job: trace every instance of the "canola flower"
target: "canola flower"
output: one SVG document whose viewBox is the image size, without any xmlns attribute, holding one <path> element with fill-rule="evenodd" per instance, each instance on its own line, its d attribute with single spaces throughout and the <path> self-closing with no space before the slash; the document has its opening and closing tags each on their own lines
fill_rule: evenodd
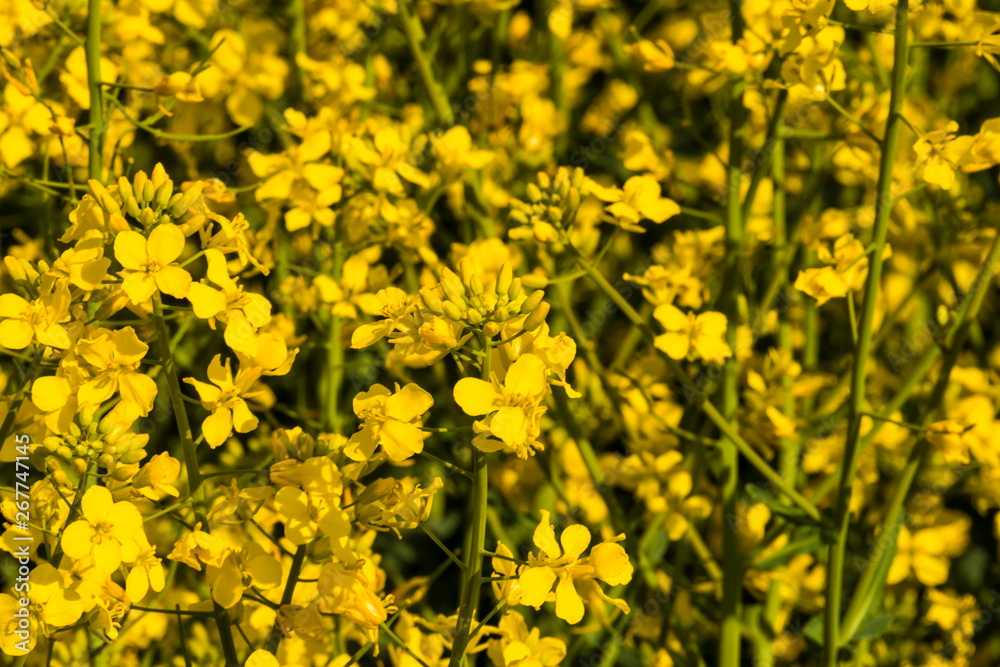
<svg viewBox="0 0 1000 667">
<path fill-rule="evenodd" d="M 932 0 L 626 3 L 596 0 L 351 3 L 190 0 L 8 1 L 0 4 L 0 518 L 0 551 L 30 563 L 30 590 L 13 575 L 0 578 L 0 651 L 12 665 L 555 667 L 559 665 L 934 665 L 962 667 L 997 663 L 995 538 L 1000 536 L 1000 444 L 997 425 L 1000 119 L 993 117 L 1000 17 L 990 6 Z"/>
</svg>

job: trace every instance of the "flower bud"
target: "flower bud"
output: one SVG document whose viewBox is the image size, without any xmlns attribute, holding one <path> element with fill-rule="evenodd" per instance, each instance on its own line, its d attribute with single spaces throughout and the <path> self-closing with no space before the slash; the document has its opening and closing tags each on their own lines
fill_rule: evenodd
<svg viewBox="0 0 1000 667">
<path fill-rule="evenodd" d="M 456 321 L 462 320 L 462 310 L 453 302 L 449 300 L 442 303 L 443 313 L 450 319 Z"/>
<path fill-rule="evenodd" d="M 420 296 L 426 308 L 436 314 L 441 314 L 443 311 L 442 301 L 434 288 L 425 287 L 420 290 Z"/>
<path fill-rule="evenodd" d="M 506 295 L 510 287 L 513 280 L 513 273 L 509 263 L 505 262 L 502 266 L 496 280 L 495 287 L 495 291 L 497 295 Z"/>
<path fill-rule="evenodd" d="M 482 315 L 479 311 L 474 309 L 469 309 L 466 313 L 469 322 L 473 324 L 479 324 L 485 320 Z"/>
<path fill-rule="evenodd" d="M 519 278 L 515 278 L 512 283 L 507 293 L 508 298 L 511 302 L 515 300 L 520 296 L 522 292 L 522 280 Z"/>
<path fill-rule="evenodd" d="M 134 196 L 132 186 L 126 177 L 120 177 L 118 180 L 118 192 L 123 202 Z"/>
<path fill-rule="evenodd" d="M 156 191 L 154 202 L 155 208 L 162 209 L 167 206 L 173 194 L 173 181 L 168 178 Z"/>
<path fill-rule="evenodd" d="M 138 202 L 134 196 L 130 196 L 125 202 L 125 210 L 128 214 L 134 218 L 138 218 L 141 212 Z"/>
<path fill-rule="evenodd" d="M 120 459 L 121 463 L 128 465 L 140 462 L 142 460 L 146 457 L 146 451 L 143 449 L 138 449 L 136 450 L 132 450 L 122 455 Z"/>
<path fill-rule="evenodd" d="M 202 194 L 203 189 L 203 185 L 201 181 L 197 181 L 187 189 L 182 195 L 180 199 L 170 206 L 170 214 L 175 217 L 180 217 L 192 207 Z"/>
<path fill-rule="evenodd" d="M 537 203 L 542 200 L 542 194 L 537 185 L 533 183 L 529 183 L 527 186 L 526 191 L 529 198 L 533 203 Z"/>
<path fill-rule="evenodd" d="M 522 314 L 532 312 L 542 301 L 545 295 L 543 290 L 537 290 L 527 297 L 521 305 L 520 311 Z"/>
<path fill-rule="evenodd" d="M 549 190 L 551 187 L 551 180 L 547 173 L 543 172 L 538 172 L 538 183 L 540 188 L 544 190 Z"/>
<path fill-rule="evenodd" d="M 522 285 L 533 290 L 537 290 L 545 288 L 548 284 L 548 280 L 545 276 L 535 273 L 525 275 L 520 278 Z"/>
<path fill-rule="evenodd" d="M 524 330 L 531 332 L 535 330 L 544 323 L 551 305 L 543 301 L 526 317 L 523 326 Z M 540 292 L 534 293 L 539 295 Z"/>
<path fill-rule="evenodd" d="M 142 191 L 142 201 L 148 204 L 154 201 L 157 189 L 152 182 L 144 179 Z M 135 180 L 138 181 L 138 176 Z M 136 188 L 137 192 L 138 188 Z"/>
</svg>

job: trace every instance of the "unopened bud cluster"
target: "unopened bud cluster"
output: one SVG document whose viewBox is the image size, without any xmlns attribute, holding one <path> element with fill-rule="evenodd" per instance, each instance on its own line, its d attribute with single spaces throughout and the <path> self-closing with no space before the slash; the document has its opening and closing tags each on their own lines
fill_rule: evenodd
<svg viewBox="0 0 1000 667">
<path fill-rule="evenodd" d="M 125 177 L 120 177 L 117 186 L 117 197 L 97 180 L 90 180 L 89 185 L 99 205 L 112 216 L 126 214 L 137 221 L 146 229 L 155 225 L 167 223 L 184 215 L 199 199 L 202 193 L 203 186 L 200 181 L 196 181 L 185 191 L 176 191 L 172 180 L 168 178 L 158 178 L 158 186 L 145 172 L 139 171 L 131 182 Z"/>
<path fill-rule="evenodd" d="M 119 463 L 127 465 L 140 462 L 147 455 L 143 447 L 149 438 L 122 427 L 119 415 L 109 414 L 98 422 L 94 417 L 92 408 L 82 409 L 77 419 L 77 423 L 71 423 L 63 435 L 46 437 L 42 442 L 42 447 L 47 453 L 70 463 L 77 472 L 85 471 L 90 467 L 90 463 L 95 460 L 100 467 L 110 469 Z"/>
<path fill-rule="evenodd" d="M 528 183 L 526 190 L 528 201 L 511 198 L 510 205 L 511 209 L 507 219 L 518 227 L 509 231 L 511 238 L 523 239 L 532 237 L 539 242 L 560 245 L 563 240 L 559 232 L 571 225 L 581 201 L 581 191 L 584 181 L 584 171 L 578 167 L 571 171 L 565 167 L 559 167 L 554 178 L 543 172 L 538 172 L 538 183 Z"/>
<path fill-rule="evenodd" d="M 504 263 L 492 285 L 484 285 L 476 262 L 470 258 L 464 258 L 459 264 L 460 275 L 445 267 L 441 272 L 440 288 L 444 296 L 443 300 L 435 288 L 423 288 L 419 294 L 426 308 L 436 314 L 465 325 L 483 329 L 492 335 L 498 331 L 499 325 L 523 315 L 528 315 L 524 325 L 524 329 L 533 330 L 543 322 L 549 306 L 543 302 L 544 292 L 539 290 L 525 296 L 521 280 L 513 276 L 513 271 L 508 263 Z"/>
</svg>

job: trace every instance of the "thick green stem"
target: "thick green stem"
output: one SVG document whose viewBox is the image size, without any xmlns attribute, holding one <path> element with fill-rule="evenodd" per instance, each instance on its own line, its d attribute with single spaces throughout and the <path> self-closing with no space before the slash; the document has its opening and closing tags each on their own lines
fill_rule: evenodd
<svg viewBox="0 0 1000 667">
<path fill-rule="evenodd" d="M 837 664 L 838 649 L 841 643 L 840 619 L 845 557 L 850 524 L 850 499 L 857 467 L 862 416 L 865 401 L 867 368 L 883 264 L 882 256 L 887 234 L 887 225 L 892 202 L 892 183 L 904 93 L 907 58 L 908 14 L 908 0 L 899 0 L 896 10 L 895 33 L 895 50 L 888 116 L 883 140 L 876 197 L 872 248 L 858 329 L 858 338 L 854 356 L 847 435 L 835 510 L 836 541 L 829 549 L 824 632 L 824 652 L 822 665 L 833 667 Z"/>
<path fill-rule="evenodd" d="M 184 461 L 188 476 L 190 495 L 196 498 L 196 502 L 205 495 L 201 492 L 202 478 L 198 464 L 196 451 L 173 356 L 170 347 L 170 337 L 163 315 L 163 308 L 159 292 L 153 297 L 153 319 L 156 329 L 161 363 L 166 376 L 167 387 L 181 440 Z"/>
<path fill-rule="evenodd" d="M 469 548 L 465 561 L 464 579 L 456 629 L 456 633 L 449 662 L 449 667 L 459 667 L 467 662 L 466 650 L 471 639 L 471 633 L 479 601 L 482 581 L 482 568 L 487 516 L 488 473 L 485 453 L 480 451 L 473 446 L 473 490 L 471 522 L 469 532 Z M 491 348 L 490 338 L 484 333 L 482 337 L 484 355 L 482 365 L 482 379 L 490 382 L 491 374 L 490 366 Z"/>
<path fill-rule="evenodd" d="M 88 8 L 86 50 L 87 76 L 90 100 L 89 117 L 89 178 L 102 181 L 102 174 L 104 131 L 103 106 L 100 59 L 101 33 L 101 0 L 88 0 Z"/>
<path fill-rule="evenodd" d="M 409 0 L 403 0 L 399 5 L 399 10 L 405 36 L 417 65 L 418 71 L 440 122 L 445 125 L 450 126 L 454 124 L 454 115 L 446 94 L 434 75 L 429 61 L 421 46 L 423 35 L 423 29 L 418 19 L 413 13 Z"/>
<path fill-rule="evenodd" d="M 729 158 L 727 170 L 727 195 L 725 275 L 722 299 L 723 309 L 728 321 L 726 340 L 730 350 L 736 350 L 739 319 L 740 257 L 743 241 L 743 209 L 739 198 L 743 172 L 743 142 L 745 111 L 743 98 L 745 81 L 742 75 L 736 75 L 731 84 L 730 103 Z M 720 667 L 739 667 L 741 653 L 741 630 L 743 575 L 743 565 L 739 550 L 739 535 L 735 529 L 723 529 L 723 552 L 722 615 L 720 633 Z M 737 516 L 739 492 L 738 478 L 739 460 L 736 445 L 724 440 L 720 445 L 723 475 L 720 484 L 724 517 L 723 525 L 729 526 L 726 518 Z M 725 362 L 720 408 L 722 415 L 734 430 L 737 426 L 737 413 L 739 401 L 739 362 L 735 354 Z M 742 0 L 731 0 L 730 9 L 733 18 L 732 29 L 732 43 L 737 45 L 743 34 Z"/>
</svg>

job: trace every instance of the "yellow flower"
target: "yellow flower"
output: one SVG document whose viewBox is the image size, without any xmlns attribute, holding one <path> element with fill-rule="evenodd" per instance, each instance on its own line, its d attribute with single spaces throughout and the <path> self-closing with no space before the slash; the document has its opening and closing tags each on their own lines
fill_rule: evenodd
<svg viewBox="0 0 1000 667">
<path fill-rule="evenodd" d="M 490 641 L 487 651 L 492 662 L 499 667 L 556 667 L 561 664 L 567 653 L 567 646 L 562 640 L 552 637 L 541 637 L 539 629 L 535 626 L 529 631 L 524 617 L 518 613 L 508 613 L 503 616 L 497 625 L 501 636 L 497 639 Z"/>
<path fill-rule="evenodd" d="M 206 577 L 211 588 L 213 600 L 226 609 L 234 607 L 242 598 L 244 592 L 247 588 L 254 587 L 265 591 L 275 588 L 281 584 L 282 576 L 281 564 L 272 556 L 266 553 L 263 547 L 256 543 L 250 543 L 237 552 L 230 550 L 220 567 L 207 564 Z"/>
<path fill-rule="evenodd" d="M 47 428 L 57 434 L 62 434 L 66 432 L 76 413 L 78 406 L 78 400 L 69 381 L 65 377 L 53 376 L 47 376 L 36 379 L 32 386 L 31 400 L 38 409 L 45 414 L 45 423 Z"/>
<path fill-rule="evenodd" d="M 185 382 L 191 384 L 197 392 L 204 408 L 212 413 L 202 424 L 202 431 L 206 441 L 213 449 L 224 443 L 232 435 L 234 427 L 238 433 L 248 433 L 257 427 L 259 420 L 250 411 L 245 399 L 254 397 L 252 386 L 260 376 L 261 369 L 257 367 L 247 368 L 242 364 L 235 380 L 231 370 L 231 360 L 227 359 L 223 366 L 221 355 L 215 355 L 209 366 L 207 375 L 212 384 L 201 382 L 192 378 L 185 378 Z"/>
<path fill-rule="evenodd" d="M 26 595 L 28 618 L 24 619 L 16 615 L 23 609 L 17 597 L 0 593 L 0 650 L 7 655 L 20 656 L 25 652 L 16 646 L 24 640 L 29 652 L 33 649 L 39 634 L 46 635 L 58 628 L 68 627 L 76 622 L 83 613 L 84 607 L 79 594 L 69 589 L 64 573 L 47 563 L 41 563 L 33 568 L 30 575 L 30 586 L 25 592 L 17 593 L 18 597 Z M 20 624 L 20 620 L 27 620 L 28 628 Z"/>
<path fill-rule="evenodd" d="M 342 188 L 340 183 L 344 175 L 344 169 L 333 165 L 320 162 L 330 151 L 332 140 L 328 130 L 309 126 L 300 145 L 291 147 L 282 153 L 267 155 L 256 152 L 251 153 L 248 160 L 254 174 L 265 180 L 255 195 L 258 201 L 278 200 L 291 202 L 294 206 L 285 215 L 286 228 L 291 232 L 308 227 L 313 220 L 326 227 L 332 226 L 335 216 L 334 211 L 329 206 L 341 200 Z"/>
<path fill-rule="evenodd" d="M 139 534 L 144 536 L 142 517 L 135 505 L 128 501 L 114 502 L 110 491 L 104 487 L 94 486 L 84 494 L 81 504 L 82 518 L 69 525 L 64 531 L 61 543 L 64 553 L 74 559 L 80 560 L 92 555 L 97 572 L 108 574 L 114 572 L 122 562 L 133 562 L 139 552 L 139 543 L 135 540 Z"/>
<path fill-rule="evenodd" d="M 133 327 L 125 327 L 112 332 L 101 328 L 93 338 L 80 340 L 77 345 L 77 353 L 93 369 L 92 377 L 80 387 L 77 395 L 80 405 L 98 406 L 118 392 L 125 404 L 144 416 L 148 414 L 157 393 L 156 383 L 151 377 L 139 371 L 140 362 L 148 351 L 148 346 L 138 339 Z"/>
<path fill-rule="evenodd" d="M 840 298 L 846 296 L 850 290 L 850 286 L 843 276 L 832 267 L 813 268 L 802 270 L 797 277 L 794 286 L 798 290 L 816 299 L 816 307 L 821 306 L 832 298 Z"/>
<path fill-rule="evenodd" d="M 439 136 L 432 136 L 431 141 L 438 164 L 438 171 L 443 181 L 450 182 L 460 177 L 463 171 L 481 169 L 494 159 L 493 152 L 485 150 L 473 150 L 471 135 L 466 127 L 458 125 Z"/>
<path fill-rule="evenodd" d="M 555 611 L 558 617 L 572 624 L 580 622 L 584 615 L 584 602 L 579 590 L 591 585 L 600 598 L 612 604 L 625 613 L 629 613 L 629 606 L 622 600 L 609 598 L 595 580 L 599 580 L 611 586 L 625 584 L 631 581 L 633 568 L 624 549 L 616 543 L 625 539 L 624 534 L 603 542 L 592 548 L 589 557 L 581 557 L 591 542 L 590 530 L 581 525 L 571 525 L 565 529 L 557 543 L 548 510 L 541 510 L 542 520 L 534 532 L 533 541 L 540 551 L 538 555 L 529 554 L 528 564 L 519 576 L 522 592 L 521 603 L 539 609 L 544 602 L 554 599 L 556 604 Z M 556 584 L 554 595 L 551 589 Z"/>
<path fill-rule="evenodd" d="M 616 224 L 629 231 L 645 231 L 637 224 L 644 219 L 649 219 L 658 224 L 680 213 L 680 207 L 671 199 L 662 197 L 660 185 L 653 176 L 634 176 L 626 181 L 622 190 L 615 188 L 605 188 L 588 179 L 587 183 L 589 191 L 603 201 L 611 203 L 604 209 L 614 217 Z"/>
<path fill-rule="evenodd" d="M 344 453 L 351 459 L 361 461 L 371 459 L 377 446 L 381 444 L 387 456 L 394 462 L 399 462 L 407 459 L 423 450 L 423 442 L 427 435 L 420 427 L 424 414 L 434 403 L 433 397 L 417 385 L 410 383 L 401 388 L 397 384 L 394 393 L 380 384 L 373 385 L 368 392 L 359 393 L 353 400 L 354 413 L 363 421 L 361 429 L 351 437 Z"/>
<path fill-rule="evenodd" d="M 535 354 L 524 354 L 510 366 L 502 384 L 494 372 L 490 382 L 476 378 L 463 378 L 456 383 L 454 390 L 454 399 L 465 413 L 471 416 L 486 416 L 483 420 L 474 422 L 475 437 L 472 443 L 481 450 L 488 452 L 503 450 L 525 459 L 536 449 L 545 449 L 537 439 L 541 431 L 540 420 L 546 409 L 539 404 L 549 392 L 546 364 Z"/>
<path fill-rule="evenodd" d="M 67 281 L 71 284 L 85 291 L 91 291 L 99 288 L 106 277 L 106 273 L 111 263 L 110 259 L 104 257 L 104 240 L 99 238 L 86 238 L 79 241 L 74 247 L 67 250 L 55 261 L 49 273 Z"/>
<path fill-rule="evenodd" d="M 644 71 L 649 72 L 662 72 L 673 68 L 675 63 L 673 50 L 665 40 L 661 39 L 654 42 L 645 39 L 625 47 L 625 51 L 635 60 L 641 64 Z"/>
<path fill-rule="evenodd" d="M 133 476 L 132 481 L 133 488 L 147 498 L 154 500 L 160 500 L 160 493 L 175 497 L 179 497 L 179 491 L 172 485 L 179 477 L 181 466 L 180 461 L 172 456 L 166 451 L 155 455 Z"/>
<path fill-rule="evenodd" d="M 969 463 L 969 447 L 968 442 L 964 435 L 969 429 L 964 425 L 956 421 L 946 420 L 931 424 L 926 431 L 926 435 L 928 442 L 941 452 L 948 464 L 956 464 Z"/>
<path fill-rule="evenodd" d="M 146 303 L 158 290 L 175 297 L 182 298 L 188 295 L 191 282 L 190 274 L 174 262 L 183 252 L 185 241 L 184 233 L 175 224 L 165 223 L 154 228 L 147 239 L 141 234 L 131 230 L 119 233 L 114 242 L 115 256 L 125 269 L 120 274 L 123 278 L 123 289 L 133 304 L 138 305 Z"/>
<path fill-rule="evenodd" d="M 398 196 L 406 195 L 401 178 L 422 188 L 430 188 L 430 180 L 427 174 L 415 167 L 410 155 L 409 136 L 403 137 L 398 126 L 388 126 L 377 130 L 374 134 L 372 142 L 374 149 L 365 141 L 360 138 L 354 138 L 351 143 L 351 153 L 358 160 L 369 168 L 372 187 L 379 191 Z"/>
<path fill-rule="evenodd" d="M 145 535 L 137 535 L 137 541 L 140 549 L 126 579 L 126 592 L 131 602 L 140 602 L 148 593 L 150 589 L 157 593 L 163 590 L 165 583 L 165 577 L 161 561 L 156 555 L 156 548 L 150 545 Z"/>
<path fill-rule="evenodd" d="M 257 331 L 271 320 L 271 303 L 265 296 L 245 291 L 229 274 L 225 257 L 219 250 L 211 248 L 204 252 L 208 266 L 206 279 L 218 287 L 212 287 L 205 281 L 192 283 L 187 296 L 197 317 L 207 320 L 213 329 L 217 318 L 227 323 L 224 336 L 227 345 L 235 351 L 254 356 L 258 353 L 260 342 Z"/>
<path fill-rule="evenodd" d="M 711 363 L 721 363 L 732 355 L 732 351 L 726 341 L 725 336 L 728 324 L 726 316 L 717 312 L 707 312 L 696 315 L 692 313 L 685 314 L 679 309 L 671 304 L 661 304 L 654 312 L 654 316 L 668 332 L 655 337 L 655 346 L 667 354 L 670 358 L 678 360 L 699 358 Z"/>
<path fill-rule="evenodd" d="M 4 318 L 0 323 L 0 345 L 9 349 L 16 350 L 24 349 L 34 341 L 40 344 L 61 349 L 69 348 L 71 343 L 67 330 L 63 325 L 69 320 L 70 295 L 66 283 L 56 282 L 50 291 L 29 302 L 17 294 L 9 293 L 0 295 L 0 318 Z"/>
</svg>

